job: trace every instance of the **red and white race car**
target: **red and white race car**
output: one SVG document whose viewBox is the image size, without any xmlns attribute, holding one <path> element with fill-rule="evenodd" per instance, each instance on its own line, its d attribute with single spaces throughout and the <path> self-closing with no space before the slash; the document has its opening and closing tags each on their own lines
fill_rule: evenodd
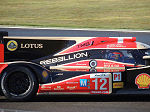
<svg viewBox="0 0 150 112">
<path fill-rule="evenodd" d="M 149 52 L 150 46 L 143 43 L 137 42 L 135 37 L 8 37 L 6 32 L 1 32 L 0 45 L 0 69 L 1 89 L 4 95 L 10 100 L 20 101 L 24 100 L 28 100 L 37 94 L 46 93 L 52 94 L 56 93 L 79 94 L 149 94 L 150 92 L 149 88 L 150 84 L 150 70 L 149 66 L 150 62 Z"/>
</svg>

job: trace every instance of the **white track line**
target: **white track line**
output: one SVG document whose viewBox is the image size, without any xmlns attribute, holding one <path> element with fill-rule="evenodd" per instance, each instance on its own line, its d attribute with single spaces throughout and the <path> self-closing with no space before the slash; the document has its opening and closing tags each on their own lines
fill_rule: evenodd
<svg viewBox="0 0 150 112">
<path fill-rule="evenodd" d="M 104 31 L 108 32 L 106 31 L 117 32 L 137 32 L 150 33 L 150 30 L 139 30 L 125 29 L 107 29 L 109 30 L 105 29 L 101 29 L 89 28 L 71 28 L 57 27 L 44 27 L 46 28 L 42 27 L 36 27 L 28 26 L 30 27 L 24 26 L 13 26 L 15 27 L 11 26 L 6 26 L 0 25 L 0 28 L 6 28 L 21 29 L 39 29 L 54 30 L 71 30 L 86 31 Z"/>
<path fill-rule="evenodd" d="M 30 111 L 20 110 L 8 109 L 0 109 L 0 112 L 39 112 L 37 111 Z"/>
</svg>

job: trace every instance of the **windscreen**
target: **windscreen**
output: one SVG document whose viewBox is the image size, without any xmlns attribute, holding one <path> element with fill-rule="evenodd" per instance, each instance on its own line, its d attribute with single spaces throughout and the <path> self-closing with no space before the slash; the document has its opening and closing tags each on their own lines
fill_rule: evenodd
<svg viewBox="0 0 150 112">
<path fill-rule="evenodd" d="M 126 63 L 131 63 L 137 65 L 144 65 L 145 63 L 144 59 L 143 61 L 143 56 L 147 56 L 150 55 L 150 49 L 136 49 L 134 50 L 106 50 L 105 59 L 116 61 Z"/>
</svg>

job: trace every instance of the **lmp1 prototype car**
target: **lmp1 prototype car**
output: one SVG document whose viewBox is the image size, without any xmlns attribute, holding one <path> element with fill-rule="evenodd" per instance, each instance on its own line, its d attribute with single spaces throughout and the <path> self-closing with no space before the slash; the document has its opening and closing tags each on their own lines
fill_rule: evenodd
<svg viewBox="0 0 150 112">
<path fill-rule="evenodd" d="M 20 101 L 24 100 L 28 100 L 37 94 L 45 93 L 52 94 L 60 93 L 61 94 L 100 94 L 98 95 L 105 94 L 150 94 L 149 85 L 150 87 L 150 51 L 149 53 L 150 46 L 143 43 L 137 42 L 135 37 L 9 37 L 6 32 L 2 32 L 0 40 L 0 68 L 1 90 L 6 97 L 10 100 Z"/>
</svg>

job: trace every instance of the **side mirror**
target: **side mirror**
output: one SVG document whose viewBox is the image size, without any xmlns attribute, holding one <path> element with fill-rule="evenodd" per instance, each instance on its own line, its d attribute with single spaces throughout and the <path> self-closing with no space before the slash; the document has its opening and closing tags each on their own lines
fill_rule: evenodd
<svg viewBox="0 0 150 112">
<path fill-rule="evenodd" d="M 143 60 L 145 60 L 145 64 L 146 66 L 150 65 L 150 56 L 143 56 Z"/>
</svg>

